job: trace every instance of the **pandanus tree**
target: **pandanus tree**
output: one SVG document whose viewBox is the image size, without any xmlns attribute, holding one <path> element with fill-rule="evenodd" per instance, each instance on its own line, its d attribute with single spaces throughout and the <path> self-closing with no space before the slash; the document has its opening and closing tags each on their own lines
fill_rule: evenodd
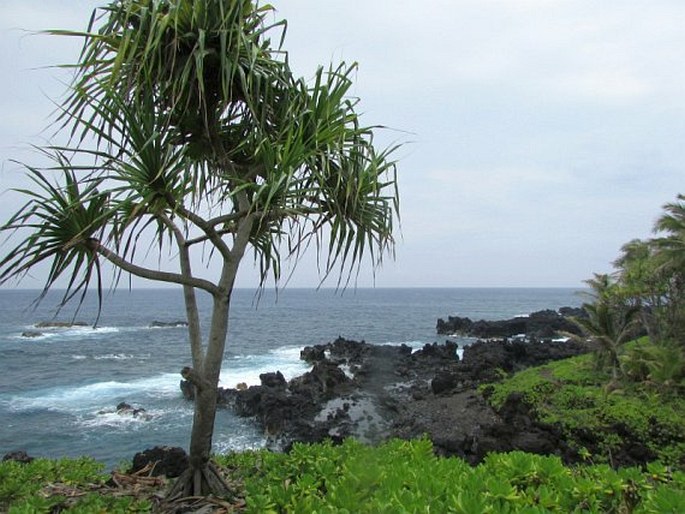
<svg viewBox="0 0 685 514">
<path fill-rule="evenodd" d="M 355 110 L 357 101 L 348 95 L 354 66 L 341 65 L 316 71 L 310 81 L 294 77 L 282 48 L 285 22 L 274 23 L 274 8 L 247 0 L 117 0 L 95 12 L 85 32 L 51 31 L 55 34 L 83 38 L 84 43 L 68 93 L 56 115 L 56 127 L 68 142 L 42 149 L 51 159 L 49 166 L 25 166 L 34 186 L 21 191 L 28 201 L 1 229 L 11 233 L 12 246 L 0 263 L 0 282 L 22 277 L 36 266 L 47 266 L 45 292 L 57 285 L 66 287 L 62 303 L 81 300 L 91 285 L 102 299 L 104 265 L 113 265 L 115 286 L 124 274 L 181 286 L 184 296 L 192 363 L 181 372 L 195 389 L 195 411 L 189 448 L 190 466 L 174 485 L 171 495 L 223 493 L 226 486 L 210 462 L 219 377 L 227 337 L 231 297 L 239 266 L 249 249 L 253 251 L 263 285 L 268 278 L 280 279 L 282 257 L 297 260 L 307 248 L 314 247 L 322 280 L 334 272 L 341 287 L 353 280 L 363 259 L 369 259 L 375 268 L 392 249 L 398 205 L 393 147 L 377 150 L 373 142 L 373 127 L 362 125 Z M 145 257 L 151 246 L 162 252 L 172 251 L 174 266 L 148 265 Z M 201 291 L 212 297 L 210 324 L 202 327 L 196 296 Z M 196 273 L 197 263 L 210 259 L 220 265 L 213 279 Z"/>
</svg>

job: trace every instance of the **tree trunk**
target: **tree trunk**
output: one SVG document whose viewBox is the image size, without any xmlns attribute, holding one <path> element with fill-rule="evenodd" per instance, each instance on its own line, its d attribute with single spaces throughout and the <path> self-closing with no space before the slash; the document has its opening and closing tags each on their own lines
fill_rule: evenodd
<svg viewBox="0 0 685 514">
<path fill-rule="evenodd" d="M 225 257 L 220 279 L 213 293 L 213 308 L 208 342 L 200 370 L 195 370 L 199 376 L 195 381 L 195 406 L 189 456 L 189 468 L 181 475 L 168 494 L 170 498 L 181 496 L 206 496 L 212 494 L 222 497 L 230 495 L 231 491 L 226 483 L 210 460 L 217 401 L 217 390 L 228 330 L 230 302 L 234 284 L 238 269 L 248 243 L 254 220 L 253 216 L 247 216 L 240 223 L 234 239 L 234 244 L 229 256 Z M 249 207 L 243 191 L 242 200 L 243 207 Z"/>
<path fill-rule="evenodd" d="M 195 403 L 189 455 L 189 468 L 179 477 L 169 493 L 170 498 L 189 496 L 206 496 L 212 494 L 218 496 L 226 496 L 231 492 L 216 468 L 210 462 L 217 401 L 217 391 L 226 338 L 228 330 L 228 317 L 230 305 L 230 293 L 223 295 L 215 295 L 211 325 L 210 338 L 202 367 L 199 371 L 199 378 L 194 381 L 195 395 Z"/>
<path fill-rule="evenodd" d="M 195 403 L 195 410 L 191 438 L 189 465 L 188 469 L 179 477 L 168 494 L 168 498 L 175 498 L 193 496 L 207 496 L 212 495 L 220 497 L 230 496 L 231 491 L 216 467 L 210 461 L 214 423 L 216 410 L 217 388 L 211 387 L 196 388 Z"/>
</svg>

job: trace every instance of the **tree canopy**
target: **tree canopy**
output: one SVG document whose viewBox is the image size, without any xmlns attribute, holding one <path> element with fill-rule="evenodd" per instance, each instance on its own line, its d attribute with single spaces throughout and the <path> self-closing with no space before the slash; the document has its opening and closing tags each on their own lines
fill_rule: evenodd
<svg viewBox="0 0 685 514">
<path fill-rule="evenodd" d="M 655 237 L 646 240 L 636 239 L 625 244 L 621 249 L 621 254 L 614 262 L 615 272 L 611 274 L 597 274 L 587 282 L 592 292 L 592 300 L 584 305 L 588 317 L 577 320 L 585 334 L 597 344 L 598 362 L 611 368 L 615 378 L 620 376 L 643 380 L 669 390 L 682 391 L 685 387 L 685 202 L 685 196 L 679 194 L 676 201 L 664 205 L 662 214 L 654 225 Z M 649 337 L 626 351 L 625 345 L 642 334 Z"/>
<path fill-rule="evenodd" d="M 196 405 L 191 446 L 191 467 L 176 492 L 200 494 L 221 489 L 221 480 L 208 465 L 216 406 L 216 390 L 227 334 L 231 293 L 244 253 L 251 249 L 259 266 L 262 285 L 269 276 L 280 280 L 282 258 L 298 259 L 308 247 L 315 247 L 322 279 L 337 271 L 339 285 L 347 286 L 365 257 L 377 266 L 394 245 L 393 232 L 398 209 L 395 162 L 390 159 L 394 146 L 378 151 L 373 140 L 375 127 L 363 125 L 356 111 L 358 100 L 349 95 L 356 64 L 342 64 L 316 69 L 311 80 L 295 77 L 283 47 L 286 23 L 273 21 L 275 8 L 248 0 L 117 0 L 94 12 L 86 32 L 49 31 L 54 35 L 84 39 L 79 61 L 65 67 L 73 69 L 74 77 L 54 121 L 68 143 L 42 148 L 53 164 L 43 167 L 25 166 L 34 186 L 21 191 L 28 200 L 0 230 L 14 232 L 12 247 L 0 262 L 0 283 L 23 276 L 39 264 L 49 264 L 44 292 L 66 280 L 62 303 L 84 295 L 91 285 L 102 291 L 102 267 L 107 262 L 117 270 L 115 285 L 122 273 L 183 286 L 193 366 L 182 373 L 195 387 Z M 170 271 L 146 264 L 149 245 L 160 254 L 172 250 L 179 268 Z M 213 296 L 210 328 L 203 333 L 195 295 L 198 290 Z M 212 280 L 194 273 L 197 260 L 220 262 L 218 276 Z"/>
</svg>

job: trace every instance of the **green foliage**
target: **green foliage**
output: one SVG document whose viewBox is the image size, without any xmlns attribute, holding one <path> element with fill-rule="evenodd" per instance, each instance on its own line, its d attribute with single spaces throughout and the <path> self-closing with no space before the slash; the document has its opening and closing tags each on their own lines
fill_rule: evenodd
<svg viewBox="0 0 685 514">
<path fill-rule="evenodd" d="M 609 371 L 597 370 L 592 364 L 592 356 L 585 355 L 522 371 L 504 381 L 487 386 L 490 402 L 496 408 L 500 408 L 508 396 L 514 392 L 521 393 L 525 401 L 541 422 L 558 425 L 579 451 L 585 446 L 588 433 L 594 441 L 598 454 L 590 456 L 595 460 L 608 460 L 623 446 L 626 435 L 636 438 L 660 459 L 679 466 L 685 461 L 685 397 L 666 393 L 661 389 L 626 381 L 622 382 L 610 381 Z M 643 339 L 627 346 L 628 355 L 649 342 Z"/>
<path fill-rule="evenodd" d="M 89 458 L 55 460 L 37 459 L 27 464 L 10 461 L 0 463 L 0 511 L 13 514 L 62 512 L 79 513 L 83 514 L 97 512 L 122 512 L 130 513 L 151 511 L 151 504 L 147 500 L 128 497 L 118 497 L 102 495 L 95 491 L 110 477 L 102 473 L 103 465 Z M 76 504 L 67 503 L 68 491 L 88 491 L 79 496 Z M 56 492 L 50 494 L 44 489 L 49 486 Z"/>
<path fill-rule="evenodd" d="M 447 513 L 572 512 L 655 512 L 659 509 L 682 509 L 685 490 L 685 474 L 655 465 L 643 472 L 633 467 L 617 471 L 603 465 L 565 467 L 559 458 L 539 456 L 518 452 L 490 455 L 478 467 L 471 467 L 461 459 L 435 457 L 428 439 L 409 441 L 394 440 L 372 449 L 350 439 L 341 445 L 296 445 L 291 453 L 277 455 L 262 451 L 220 456 L 220 462 L 240 474 L 244 480 L 247 498 L 247 512 L 343 512 L 368 513 L 443 512 Z"/>
<path fill-rule="evenodd" d="M 622 367 L 627 377 L 633 380 L 654 388 L 665 393 L 678 393 L 685 390 L 685 351 L 681 345 L 667 342 L 660 344 L 655 344 L 647 339 L 643 339 L 629 348 L 621 358 Z"/>
<path fill-rule="evenodd" d="M 639 308 L 635 305 L 630 304 L 620 293 L 620 286 L 607 274 L 595 274 L 593 279 L 585 281 L 591 288 L 589 295 L 593 301 L 582 305 L 587 317 L 580 317 L 573 319 L 585 336 L 594 344 L 596 363 L 599 368 L 610 369 L 614 378 L 620 375 L 620 369 L 619 354 L 623 345 L 634 337 L 638 321 Z"/>
<path fill-rule="evenodd" d="M 36 493 L 44 482 L 61 482 L 67 485 L 94 483 L 102 483 L 107 477 L 101 474 L 102 465 L 91 459 L 83 458 L 76 460 L 57 460 L 37 459 L 28 464 L 23 464 L 12 461 L 3 462 L 0 466 L 0 507 L 15 499 Z"/>
<path fill-rule="evenodd" d="M 681 390 L 685 383 L 685 195 L 679 194 L 676 202 L 663 205 L 664 212 L 655 224 L 654 231 L 660 236 L 647 240 L 634 239 L 621 247 L 621 255 L 613 262 L 616 272 L 611 275 L 597 274 L 587 282 L 591 289 L 592 302 L 584 305 L 588 318 L 577 320 L 585 335 L 598 346 L 598 364 L 612 367 L 615 379 L 623 373 L 629 378 L 665 390 Z M 635 336 L 634 325 L 639 325 L 640 331 L 648 335 L 652 344 L 638 347 L 620 359 L 619 351 L 624 343 Z"/>
<path fill-rule="evenodd" d="M 262 450 L 218 456 L 216 460 L 236 482 L 242 482 L 246 499 L 245 511 L 249 513 L 430 513 L 550 513 L 587 512 L 640 513 L 685 512 L 685 474 L 659 463 L 652 463 L 643 470 L 632 468 L 615 470 L 604 464 L 565 467 L 559 458 L 515 452 L 489 455 L 479 466 L 471 467 L 462 459 L 437 457 L 429 440 L 393 440 L 376 447 L 369 447 L 351 439 L 338 446 L 328 443 L 312 445 L 296 444 L 287 455 Z M 1 510 L 14 514 L 63 512 L 87 514 L 97 512 L 132 513 L 153 511 L 153 504 L 149 500 L 94 492 L 108 478 L 101 474 L 101 466 L 90 459 L 65 460 L 56 461 L 39 460 L 27 465 L 10 462 L 0 464 Z M 48 486 L 56 483 L 80 489 L 81 493 L 71 498 L 43 494 Z"/>
</svg>

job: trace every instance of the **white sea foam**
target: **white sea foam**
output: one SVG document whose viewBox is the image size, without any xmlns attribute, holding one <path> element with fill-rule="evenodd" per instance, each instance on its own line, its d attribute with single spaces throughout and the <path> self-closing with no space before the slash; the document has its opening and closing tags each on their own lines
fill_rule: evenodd
<svg viewBox="0 0 685 514">
<path fill-rule="evenodd" d="M 110 411 L 99 411 L 88 417 L 81 417 L 78 424 L 87 428 L 101 427 L 118 428 L 136 428 L 150 423 L 164 415 L 166 411 L 158 409 L 153 410 L 146 410 L 145 412 L 135 416 L 128 413 L 118 413 L 114 410 Z"/>
<path fill-rule="evenodd" d="M 267 446 L 267 441 L 265 437 L 261 438 L 257 438 L 253 436 L 246 436 L 242 434 L 238 434 L 228 439 L 224 439 L 214 442 L 213 447 L 213 451 L 218 454 L 225 454 L 231 452 L 239 452 L 253 450 L 261 450 Z"/>
<path fill-rule="evenodd" d="M 354 379 L 354 374 L 351 370 L 350 366 L 348 365 L 339 365 L 340 368 L 348 378 L 353 379 Z"/>
<path fill-rule="evenodd" d="M 109 353 L 111 354 L 93 355 L 74 354 L 70 356 L 74 360 L 87 360 L 89 359 L 97 361 L 106 360 L 120 361 L 131 360 L 135 360 L 142 361 L 151 359 L 151 354 L 147 353 L 143 354 Z"/>
<path fill-rule="evenodd" d="M 236 451 L 257 450 L 267 447 L 267 438 L 252 420 L 237 418 L 233 420 L 232 429 L 228 432 L 217 431 L 214 436 L 213 451 L 220 454 Z"/>
<path fill-rule="evenodd" d="M 111 407 L 79 413 L 76 417 L 76 424 L 83 429 L 96 430 L 101 428 L 123 432 L 141 430 L 150 431 L 167 430 L 172 426 L 188 426 L 189 420 L 193 415 L 193 407 L 191 403 L 181 402 L 171 404 L 167 403 L 165 407 L 147 408 L 135 415 L 131 412 L 124 411 L 118 412 L 115 407 Z M 134 409 L 143 407 L 137 403 L 130 404 Z"/>
<path fill-rule="evenodd" d="M 264 354 L 254 355 L 234 356 L 224 364 L 220 379 L 220 385 L 227 387 L 233 387 L 242 382 L 249 386 L 260 384 L 259 374 L 280 371 L 287 380 L 304 373 L 312 367 L 299 359 L 301 347 L 281 347 Z"/>
<path fill-rule="evenodd" d="M 149 353 L 145 354 L 131 354 L 119 353 L 117 354 L 111 354 L 97 355 L 93 356 L 93 360 L 145 360 L 149 359 L 151 355 Z"/>
<path fill-rule="evenodd" d="M 413 351 L 422 348 L 426 343 L 422 341 L 414 340 L 409 341 L 400 341 L 402 342 L 391 341 L 378 344 L 381 346 L 400 346 L 402 345 L 409 346 Z"/>
<path fill-rule="evenodd" d="M 134 396 L 148 395 L 157 398 L 172 398 L 179 395 L 179 376 L 176 372 L 135 380 L 130 382 L 106 381 L 85 385 L 54 388 L 42 392 L 12 397 L 9 401 L 10 410 L 16 412 L 36 410 L 50 410 L 62 412 L 81 412 L 97 408 L 101 409 L 116 405 L 122 399 Z"/>
<path fill-rule="evenodd" d="M 117 327 L 98 327 L 94 328 L 90 326 L 52 327 L 36 327 L 33 325 L 26 327 L 26 329 L 22 334 L 15 336 L 15 339 L 20 339 L 26 342 L 37 341 L 75 339 L 80 339 L 90 337 L 96 337 L 108 334 L 121 332 L 121 329 Z M 29 332 L 32 335 L 22 335 Z"/>
</svg>

